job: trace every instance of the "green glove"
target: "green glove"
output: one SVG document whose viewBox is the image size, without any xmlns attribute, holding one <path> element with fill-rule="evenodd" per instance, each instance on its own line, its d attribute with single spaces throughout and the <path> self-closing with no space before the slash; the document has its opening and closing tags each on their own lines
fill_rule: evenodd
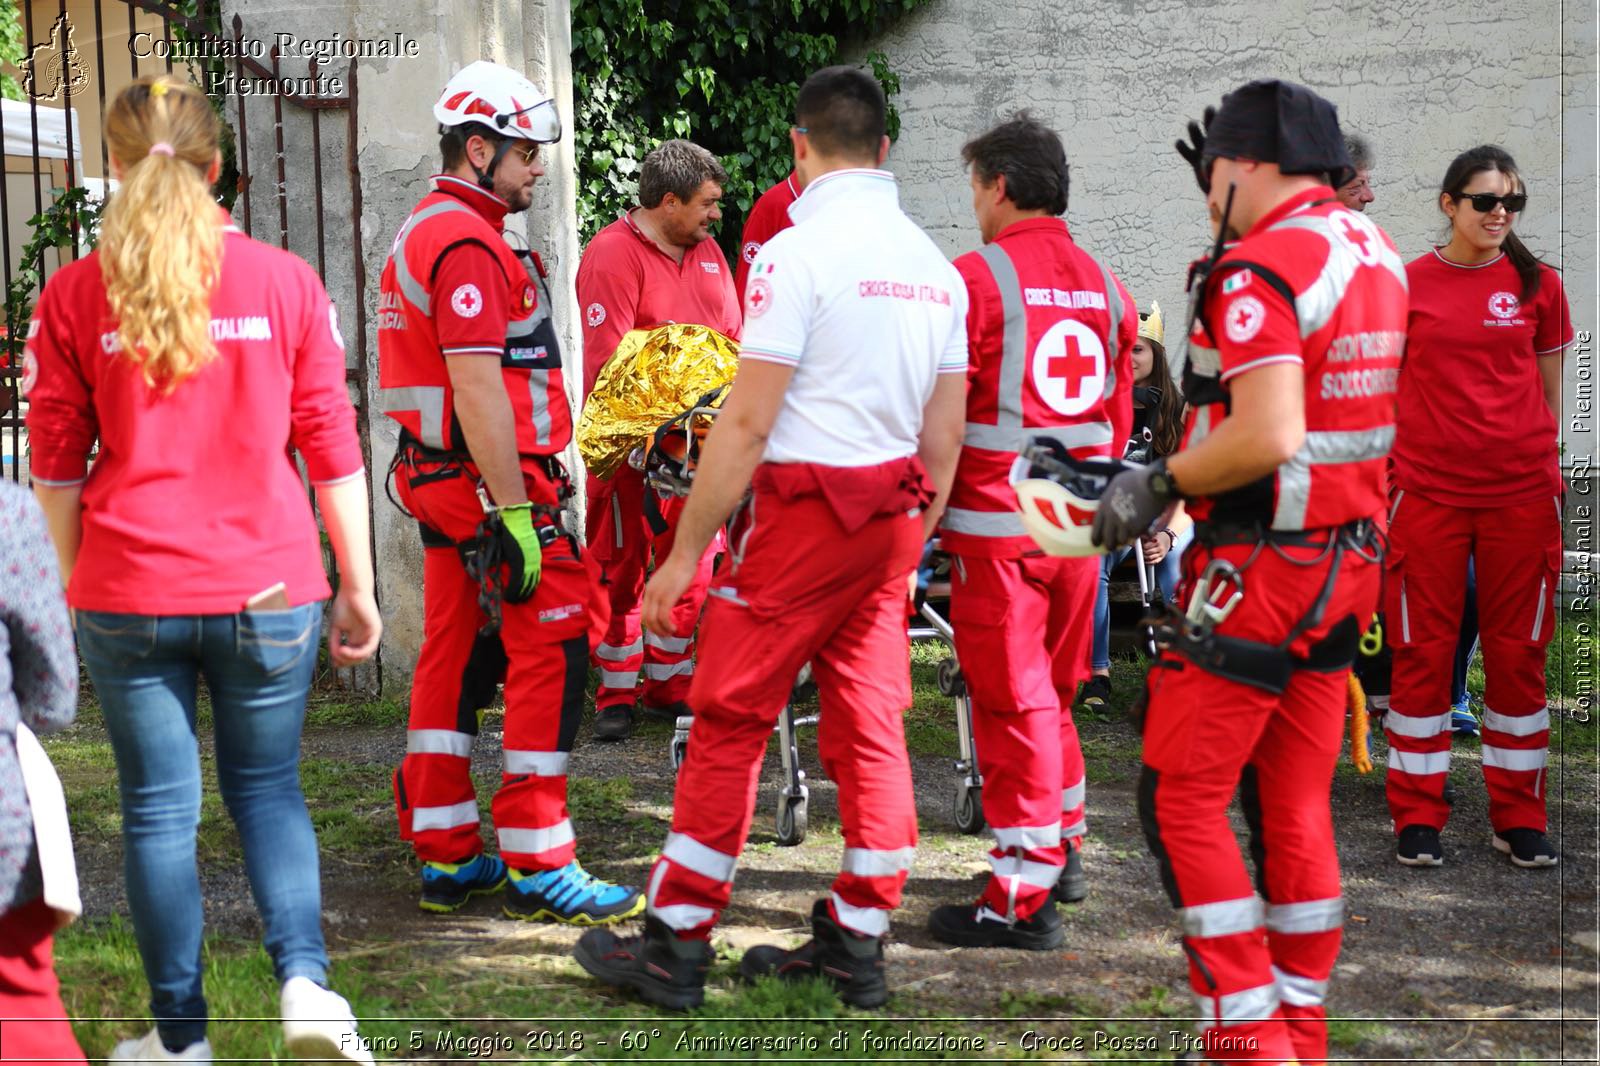
<svg viewBox="0 0 1600 1066">
<path fill-rule="evenodd" d="M 542 551 L 539 535 L 533 524 L 533 514 L 531 502 L 499 508 L 496 512 L 501 529 L 500 547 L 508 572 L 504 597 L 507 602 L 516 603 L 525 602 L 533 596 L 541 575 Z"/>
</svg>

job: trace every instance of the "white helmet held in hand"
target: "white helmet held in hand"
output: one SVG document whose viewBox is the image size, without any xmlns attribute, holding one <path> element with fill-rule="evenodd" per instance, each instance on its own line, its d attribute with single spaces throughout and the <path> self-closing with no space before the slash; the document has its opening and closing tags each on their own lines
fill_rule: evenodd
<svg viewBox="0 0 1600 1066">
<path fill-rule="evenodd" d="M 1138 465 L 1112 458 L 1074 459 L 1061 443 L 1048 435 L 1033 436 L 1018 456 L 1010 475 L 1011 485 L 1017 496 L 1019 513 L 1025 530 L 1048 556 L 1078 557 L 1105 554 L 1106 548 L 1093 545 L 1091 538 L 1092 523 L 1101 495 L 1114 476 Z"/>
<path fill-rule="evenodd" d="M 496 63 L 480 60 L 467 65 L 450 79 L 433 109 L 434 116 L 443 127 L 453 127 L 477 122 L 504 137 L 543 143 L 560 141 L 562 129 L 553 98 L 524 75 Z"/>
</svg>

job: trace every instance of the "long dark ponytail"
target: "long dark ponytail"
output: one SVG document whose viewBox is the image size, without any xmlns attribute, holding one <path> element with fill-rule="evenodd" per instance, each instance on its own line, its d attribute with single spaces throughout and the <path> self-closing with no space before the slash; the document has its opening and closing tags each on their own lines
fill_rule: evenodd
<svg viewBox="0 0 1600 1066">
<path fill-rule="evenodd" d="M 1458 202 L 1465 187 L 1474 175 L 1487 171 L 1498 171 L 1506 175 L 1514 192 L 1526 193 L 1527 189 L 1512 156 L 1501 147 L 1494 145 L 1480 145 L 1459 154 L 1450 164 L 1441 183 L 1440 192 Z M 1526 303 L 1536 296 L 1540 287 L 1542 263 L 1517 236 L 1513 226 L 1509 225 L 1502 248 L 1521 279 L 1522 285 L 1521 302 Z"/>
<path fill-rule="evenodd" d="M 1160 388 L 1161 398 L 1150 418 L 1153 456 L 1165 456 L 1176 452 L 1181 445 L 1184 431 L 1184 403 L 1180 389 L 1175 383 L 1171 374 L 1164 345 L 1147 336 L 1144 341 L 1150 346 L 1152 354 L 1151 372 L 1146 380 Z"/>
</svg>

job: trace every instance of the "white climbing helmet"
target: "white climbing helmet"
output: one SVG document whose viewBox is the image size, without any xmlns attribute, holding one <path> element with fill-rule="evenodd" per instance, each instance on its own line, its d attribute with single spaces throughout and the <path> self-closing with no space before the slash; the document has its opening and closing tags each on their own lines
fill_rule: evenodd
<svg viewBox="0 0 1600 1066">
<path fill-rule="evenodd" d="M 560 141 L 562 130 L 553 98 L 523 74 L 498 64 L 480 59 L 463 68 L 450 79 L 433 109 L 434 116 L 443 128 L 471 123 L 481 124 L 508 138 L 544 143 Z"/>
<path fill-rule="evenodd" d="M 1103 458 L 1075 459 L 1053 436 L 1033 436 L 1019 454 L 1010 473 L 1010 483 L 1017 496 L 1019 513 L 1025 530 L 1048 556 L 1079 557 L 1104 554 L 1107 549 L 1091 543 L 1092 522 L 1102 494 L 1113 476 L 1137 465 L 1119 459 Z"/>
</svg>

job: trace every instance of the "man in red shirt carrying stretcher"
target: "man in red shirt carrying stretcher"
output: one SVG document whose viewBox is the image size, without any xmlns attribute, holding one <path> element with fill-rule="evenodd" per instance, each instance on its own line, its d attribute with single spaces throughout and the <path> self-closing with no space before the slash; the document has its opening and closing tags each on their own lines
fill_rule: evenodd
<svg viewBox="0 0 1600 1066">
<path fill-rule="evenodd" d="M 797 169 L 808 181 L 791 212 L 795 225 L 769 241 L 752 264 L 738 377 L 709 436 L 672 552 L 645 589 L 644 620 L 651 631 L 672 633 L 672 608 L 708 543 L 754 484 L 730 531 L 730 559 L 715 580 L 702 627 L 701 660 L 688 700 L 695 716 L 677 786 L 672 830 L 650 876 L 644 934 L 623 939 L 597 929 L 580 938 L 575 954 L 582 966 L 609 985 L 632 988 L 651 1003 L 682 1010 L 702 1003 L 712 930 L 730 897 L 735 867 L 748 833 L 765 746 L 798 671 L 809 660 L 822 702 L 818 744 L 825 771 L 838 786 L 845 845 L 842 870 L 811 916 L 814 939 L 795 951 L 760 946 L 744 954 L 745 977 L 827 978 L 848 1003 L 870 1008 L 886 1001 L 882 940 L 900 896 L 916 844 L 916 819 L 901 717 L 911 701 L 907 628 L 909 580 L 953 475 L 961 433 L 967 363 L 965 286 L 937 248 L 900 210 L 894 177 L 878 168 L 887 151 L 884 96 L 874 78 L 860 70 L 834 66 L 812 75 L 798 93 L 793 141 Z"/>
</svg>

